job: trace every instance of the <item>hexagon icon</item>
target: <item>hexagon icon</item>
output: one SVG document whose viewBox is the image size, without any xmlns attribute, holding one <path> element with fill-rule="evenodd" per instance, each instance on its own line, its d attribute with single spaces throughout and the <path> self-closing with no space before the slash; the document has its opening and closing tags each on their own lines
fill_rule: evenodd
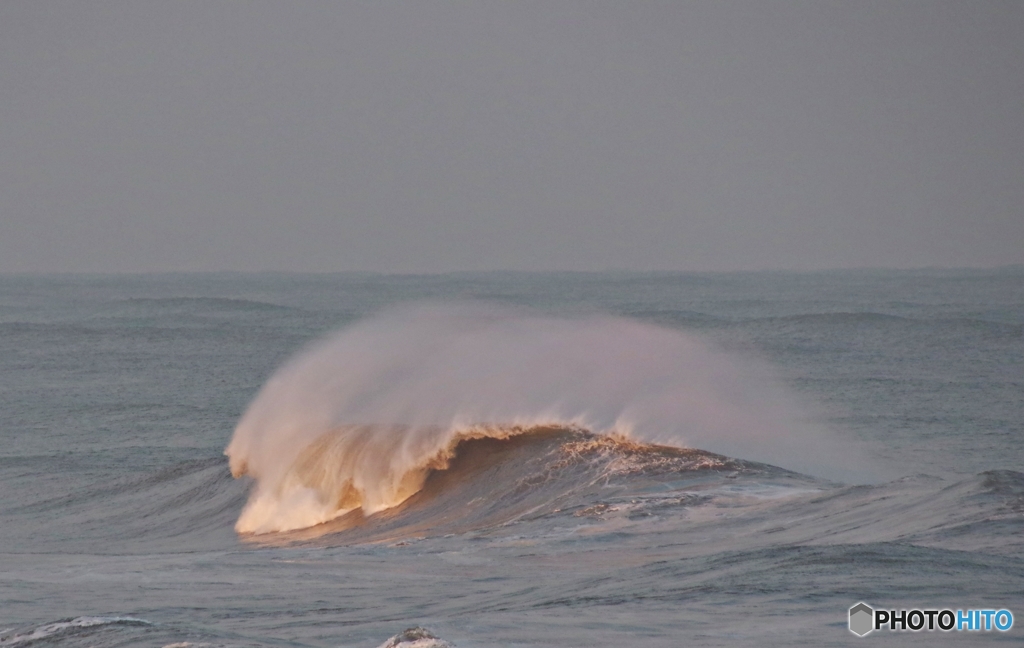
<svg viewBox="0 0 1024 648">
<path fill-rule="evenodd" d="M 862 637 L 873 630 L 873 608 L 862 602 L 860 602 L 849 609 L 849 630 L 855 634 Z"/>
</svg>

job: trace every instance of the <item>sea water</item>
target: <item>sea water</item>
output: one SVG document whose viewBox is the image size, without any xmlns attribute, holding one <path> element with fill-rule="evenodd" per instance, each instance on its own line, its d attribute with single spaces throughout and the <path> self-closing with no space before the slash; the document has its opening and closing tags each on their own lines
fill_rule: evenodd
<svg viewBox="0 0 1024 648">
<path fill-rule="evenodd" d="M 252 274 L 0 277 L 0 646 L 592 646 L 843 645 L 857 641 L 979 644 L 1020 642 L 1024 581 L 1024 267 L 1002 269 L 729 274 L 503 273 L 429 276 Z M 880 608 L 1008 608 L 1019 618 L 1008 632 L 879 632 L 860 640 L 847 629 L 847 609 L 861 600 Z"/>
</svg>

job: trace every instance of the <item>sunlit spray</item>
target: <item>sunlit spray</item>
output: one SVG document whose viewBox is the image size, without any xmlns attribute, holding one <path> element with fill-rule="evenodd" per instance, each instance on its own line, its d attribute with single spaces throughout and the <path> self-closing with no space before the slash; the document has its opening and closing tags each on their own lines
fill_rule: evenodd
<svg viewBox="0 0 1024 648">
<path fill-rule="evenodd" d="M 854 478 L 863 467 L 856 451 L 842 444 L 826 427 L 813 421 L 766 364 L 724 352 L 696 335 L 619 317 L 597 316 L 558 318 L 503 307 L 469 304 L 423 304 L 394 308 L 350 326 L 306 348 L 274 374 L 244 413 L 226 450 L 234 475 L 248 474 L 256 480 L 254 491 L 235 528 L 240 532 L 257 533 L 295 529 L 324 522 L 356 508 L 371 513 L 397 505 L 419 489 L 430 470 L 445 468 L 461 439 L 508 436 L 539 427 L 555 425 L 629 437 L 640 442 L 698 448 L 835 479 Z"/>
</svg>

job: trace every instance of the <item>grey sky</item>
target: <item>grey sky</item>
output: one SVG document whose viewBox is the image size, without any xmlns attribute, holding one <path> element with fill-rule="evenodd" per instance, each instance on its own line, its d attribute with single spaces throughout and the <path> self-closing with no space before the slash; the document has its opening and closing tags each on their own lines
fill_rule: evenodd
<svg viewBox="0 0 1024 648">
<path fill-rule="evenodd" d="M 359 270 L 403 272 L 496 269 L 605 269 L 714 270 L 867 266 L 990 265 L 1024 263 L 1024 2 L 869 2 L 423 2 L 32 2 L 0 3 L 0 271 Z"/>
</svg>

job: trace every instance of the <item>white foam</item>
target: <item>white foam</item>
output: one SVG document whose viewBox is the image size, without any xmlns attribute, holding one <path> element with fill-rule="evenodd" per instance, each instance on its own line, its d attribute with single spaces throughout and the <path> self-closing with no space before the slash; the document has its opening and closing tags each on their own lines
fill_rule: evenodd
<svg viewBox="0 0 1024 648">
<path fill-rule="evenodd" d="M 377 648 L 455 648 L 454 645 L 438 637 L 428 630 L 421 627 L 414 627 L 406 630 L 390 638 Z"/>
<path fill-rule="evenodd" d="M 58 635 L 74 629 L 104 625 L 126 623 L 150 625 L 148 621 L 131 617 L 88 617 L 84 616 L 65 621 L 57 622 L 40 626 L 28 634 L 15 635 L 11 637 L 0 639 L 0 645 L 12 646 L 25 644 Z"/>
</svg>

